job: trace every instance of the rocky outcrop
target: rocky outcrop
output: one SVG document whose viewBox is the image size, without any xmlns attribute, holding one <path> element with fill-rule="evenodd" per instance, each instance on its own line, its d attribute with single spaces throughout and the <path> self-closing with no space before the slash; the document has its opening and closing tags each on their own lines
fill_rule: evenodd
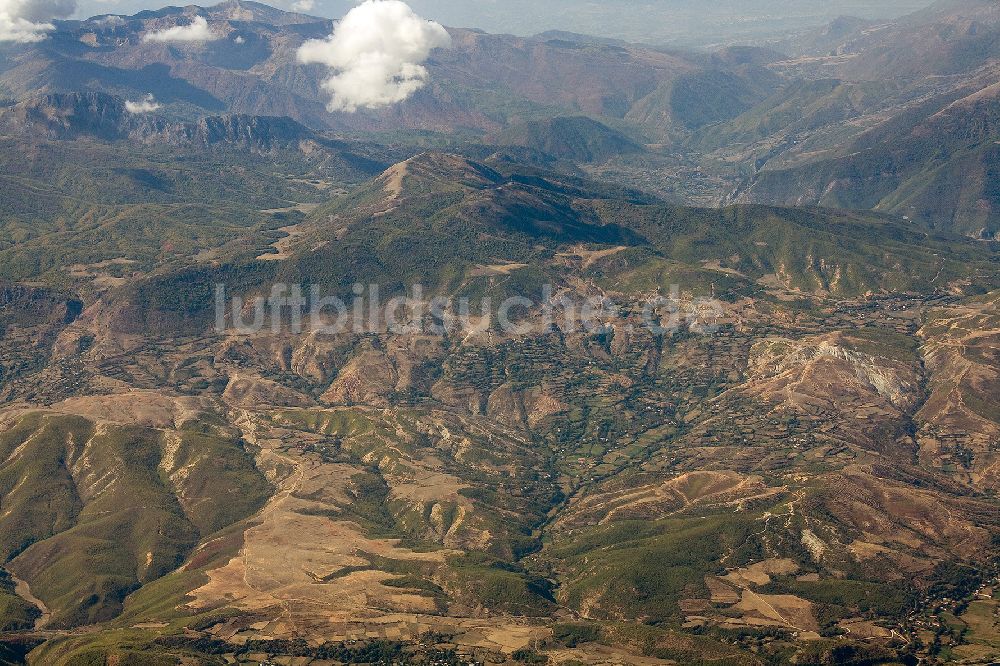
<svg viewBox="0 0 1000 666">
<path fill-rule="evenodd" d="M 0 127 L 5 131 L 47 136 L 56 139 L 70 139 L 88 137 L 109 141 L 129 140 L 153 144 L 208 147 L 221 144 L 259 151 L 267 151 L 280 148 L 297 150 L 301 141 L 314 141 L 321 145 L 330 143 L 291 118 L 233 114 L 206 116 L 194 122 L 174 122 L 154 113 L 135 113 L 128 111 L 125 99 L 100 92 L 70 92 L 46 94 L 24 101 L 0 113 Z"/>
</svg>

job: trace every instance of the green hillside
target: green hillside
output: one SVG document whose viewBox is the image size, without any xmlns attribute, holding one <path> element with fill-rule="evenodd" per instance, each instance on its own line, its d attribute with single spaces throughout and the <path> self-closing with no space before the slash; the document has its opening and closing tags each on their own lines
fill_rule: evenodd
<svg viewBox="0 0 1000 666">
<path fill-rule="evenodd" d="M 558 158 L 578 162 L 603 162 L 615 156 L 639 152 L 643 149 L 627 137 L 592 119 L 581 117 L 558 117 L 546 120 L 531 122 L 509 128 L 498 137 L 498 143 L 532 148 Z"/>
</svg>

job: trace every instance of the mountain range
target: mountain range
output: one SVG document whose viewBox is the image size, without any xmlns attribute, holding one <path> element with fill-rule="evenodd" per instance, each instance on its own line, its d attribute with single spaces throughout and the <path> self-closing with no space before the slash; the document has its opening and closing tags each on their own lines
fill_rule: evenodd
<svg viewBox="0 0 1000 666">
<path fill-rule="evenodd" d="M 449 27 L 453 46 L 430 55 L 427 87 L 382 110 L 329 111 L 323 68 L 296 62 L 301 43 L 330 34 L 333 22 L 245 1 L 58 22 L 47 40 L 0 49 L 0 663 L 59 664 L 780 664 L 983 664 L 998 659 L 1000 428 L 1000 255 L 996 163 L 1000 8 L 983 0 L 948 1 L 899 20 L 841 19 L 821 30 L 708 51 L 665 49 L 560 31 L 525 38 Z M 202 16 L 217 40 L 177 43 L 143 40 L 143 35 Z M 456 318 L 430 309 L 433 303 L 472 307 Z"/>
<path fill-rule="evenodd" d="M 133 119 L 136 123 L 195 122 L 209 115 L 285 116 L 314 131 L 356 135 L 389 132 L 405 143 L 436 135 L 434 146 L 497 142 L 526 147 L 584 169 L 692 205 L 738 202 L 871 209 L 905 216 L 925 226 L 989 239 L 998 232 L 995 195 L 989 186 L 995 131 L 990 123 L 996 72 L 998 9 L 986 0 L 943 3 L 891 23 L 843 20 L 800 41 L 776 41 L 771 46 L 733 47 L 710 54 L 666 50 L 558 32 L 525 39 L 452 28 L 452 48 L 435 51 L 428 65 L 431 85 L 395 107 L 374 111 L 328 113 L 317 65 L 298 65 L 294 51 L 306 39 L 327 35 L 333 22 L 283 12 L 252 3 L 227 3 L 206 9 L 188 7 L 62 23 L 49 39 L 34 45 L 5 47 L 0 72 L 0 96 L 15 104 L 46 105 L 44 95 L 96 91 L 134 102 L 151 93 L 156 100 L 155 120 Z M 143 42 L 143 33 L 202 15 L 220 38 L 204 44 Z M 61 109 L 49 113 L 64 116 L 86 110 Z"/>
</svg>

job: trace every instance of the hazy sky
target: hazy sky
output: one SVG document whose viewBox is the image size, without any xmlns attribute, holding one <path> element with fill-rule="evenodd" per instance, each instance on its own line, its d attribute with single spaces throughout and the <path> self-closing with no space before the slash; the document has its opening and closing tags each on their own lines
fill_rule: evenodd
<svg viewBox="0 0 1000 666">
<path fill-rule="evenodd" d="M 422 16 L 456 27 L 477 27 L 492 32 L 509 32 L 517 34 L 534 34 L 545 30 L 558 29 L 638 41 L 667 42 L 707 42 L 746 37 L 764 36 L 785 30 L 821 25 L 838 16 L 847 15 L 880 18 L 902 15 L 931 4 L 932 0 L 715 0 L 552 0 L 410 0 L 409 4 Z M 77 16 L 82 17 L 106 13 L 133 13 L 139 10 L 181 3 L 152 0 L 81 0 Z M 314 0 L 315 6 L 309 14 L 339 18 L 355 4 L 352 0 Z M 295 0 L 275 0 L 269 4 L 288 9 Z M 213 0 L 201 4 L 215 4 Z"/>
</svg>

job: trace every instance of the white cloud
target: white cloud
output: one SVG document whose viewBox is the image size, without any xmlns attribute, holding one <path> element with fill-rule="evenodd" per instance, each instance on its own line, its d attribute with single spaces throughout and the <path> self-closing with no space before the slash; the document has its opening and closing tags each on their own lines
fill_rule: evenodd
<svg viewBox="0 0 1000 666">
<path fill-rule="evenodd" d="M 161 108 L 161 104 L 156 102 L 154 97 L 151 93 L 144 96 L 142 100 L 137 102 L 129 101 L 125 101 L 125 108 L 129 113 L 138 114 L 151 113 Z"/>
<path fill-rule="evenodd" d="M 315 8 L 316 4 L 315 0 L 298 0 L 293 2 L 291 6 L 291 10 L 298 12 L 307 12 L 311 11 Z"/>
<path fill-rule="evenodd" d="M 205 18 L 197 15 L 190 24 L 170 27 L 163 30 L 146 33 L 142 38 L 144 42 L 201 42 L 217 40 L 219 37 L 211 31 Z"/>
<path fill-rule="evenodd" d="M 48 32 L 55 29 L 50 20 L 57 18 L 67 18 L 76 11 L 76 0 L 0 0 L 0 42 L 11 42 L 28 43 L 40 41 L 46 38 Z"/>
<path fill-rule="evenodd" d="M 328 105 L 330 111 L 354 112 L 360 108 L 379 108 L 403 101 L 426 84 L 429 74 L 423 64 L 434 48 L 451 46 L 450 36 L 440 24 L 422 19 L 410 7 L 400 0 L 367 0 L 347 13 L 327 39 L 306 41 L 297 52 L 300 63 L 319 63 L 331 68 L 331 74 L 321 85 L 332 97 Z"/>
<path fill-rule="evenodd" d="M 233 42 L 237 44 L 241 44 L 245 43 L 245 39 L 241 36 L 236 36 Z"/>
<path fill-rule="evenodd" d="M 90 19 L 90 21 L 102 27 L 114 27 L 127 25 L 127 22 L 124 17 L 117 15 L 108 15 Z"/>
</svg>

